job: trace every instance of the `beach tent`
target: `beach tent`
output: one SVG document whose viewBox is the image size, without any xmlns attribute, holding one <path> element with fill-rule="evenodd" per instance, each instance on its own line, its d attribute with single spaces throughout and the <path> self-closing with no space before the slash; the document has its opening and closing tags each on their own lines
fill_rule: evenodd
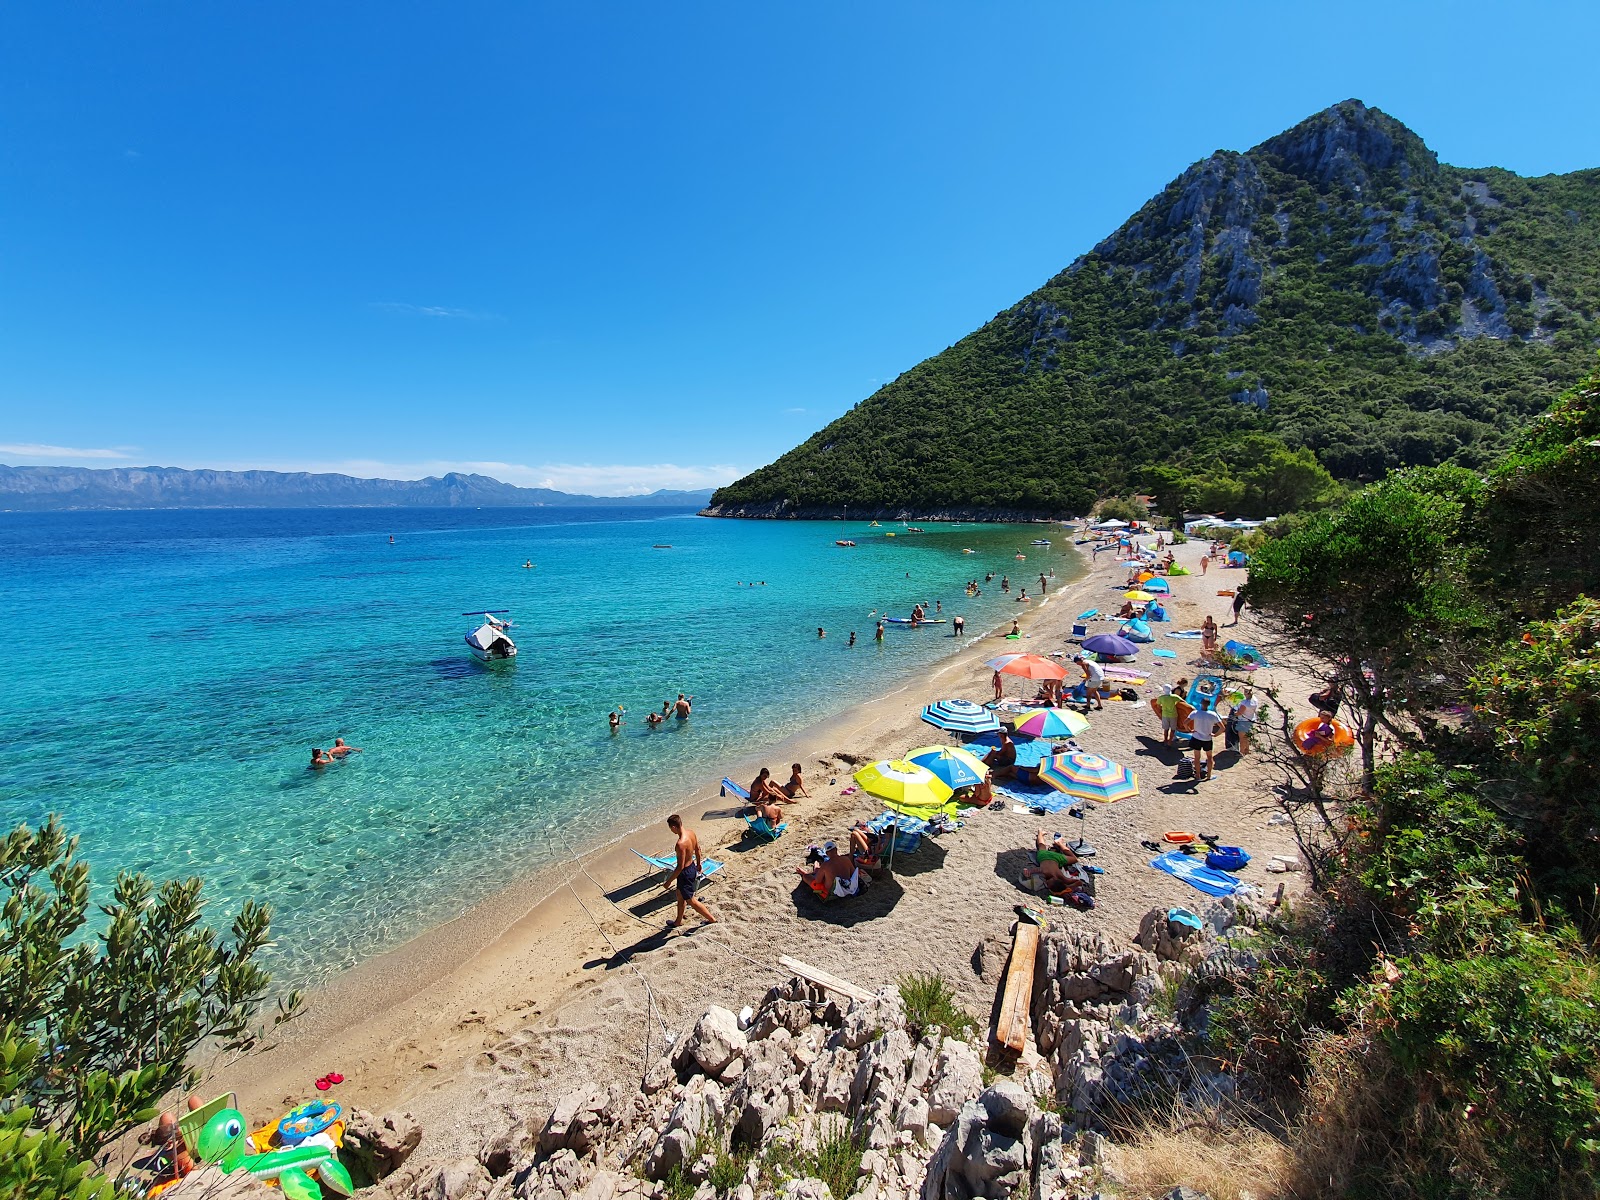
<svg viewBox="0 0 1600 1200">
<path fill-rule="evenodd" d="M 1116 519 L 1103 521 L 1095 525 L 1094 528 L 1104 530 L 1123 529 L 1128 528 L 1128 522 L 1123 521 Z"/>
<path fill-rule="evenodd" d="M 1245 552 L 1237 550 L 1233 550 L 1228 553 L 1227 560 L 1227 565 L 1231 567 L 1242 567 L 1248 565 L 1249 557 Z"/>
</svg>

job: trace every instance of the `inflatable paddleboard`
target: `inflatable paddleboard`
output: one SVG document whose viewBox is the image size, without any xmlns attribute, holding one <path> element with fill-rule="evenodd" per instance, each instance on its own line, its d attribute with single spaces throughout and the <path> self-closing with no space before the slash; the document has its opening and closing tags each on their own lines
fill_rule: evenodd
<svg viewBox="0 0 1600 1200">
<path fill-rule="evenodd" d="M 914 624 L 919 627 L 925 625 L 943 624 L 948 623 L 945 618 L 925 619 L 920 621 L 914 622 L 909 618 L 892 618 L 884 618 L 886 624 L 904 625 L 909 626 Z"/>
</svg>

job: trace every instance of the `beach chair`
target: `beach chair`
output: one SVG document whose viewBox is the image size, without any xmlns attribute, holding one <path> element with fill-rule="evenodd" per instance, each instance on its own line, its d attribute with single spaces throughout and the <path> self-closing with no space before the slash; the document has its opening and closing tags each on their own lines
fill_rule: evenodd
<svg viewBox="0 0 1600 1200">
<path fill-rule="evenodd" d="M 1087 624 L 1083 623 L 1074 623 L 1071 629 L 1071 637 L 1079 639 L 1086 637 L 1088 634 Z"/>
<path fill-rule="evenodd" d="M 747 827 L 747 833 L 760 840 L 768 842 L 774 842 L 780 838 L 788 827 L 788 822 L 781 822 L 775 830 L 770 825 L 764 816 L 753 816 L 742 814 Z"/>
<path fill-rule="evenodd" d="M 750 797 L 748 791 L 725 776 L 720 785 L 720 795 L 725 797 L 731 794 L 741 799 L 748 801 Z"/>
<path fill-rule="evenodd" d="M 656 873 L 668 873 L 675 869 L 677 862 L 676 855 L 649 856 L 634 849 L 633 853 L 647 864 Z M 710 859 L 702 859 L 701 881 L 709 881 L 724 865 L 721 861 Z"/>
</svg>

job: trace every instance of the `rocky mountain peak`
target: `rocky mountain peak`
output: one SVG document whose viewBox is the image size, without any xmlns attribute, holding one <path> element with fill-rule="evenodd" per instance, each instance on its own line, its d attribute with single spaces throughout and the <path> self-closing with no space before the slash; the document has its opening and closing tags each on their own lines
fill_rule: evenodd
<svg viewBox="0 0 1600 1200">
<path fill-rule="evenodd" d="M 1371 174 L 1399 167 L 1404 179 L 1414 172 L 1430 172 L 1437 169 L 1437 156 L 1405 124 L 1357 99 L 1349 99 L 1317 113 L 1286 131 L 1260 144 L 1251 152 L 1275 155 L 1287 171 L 1326 185 L 1343 184 L 1359 188 L 1366 184 Z"/>
</svg>

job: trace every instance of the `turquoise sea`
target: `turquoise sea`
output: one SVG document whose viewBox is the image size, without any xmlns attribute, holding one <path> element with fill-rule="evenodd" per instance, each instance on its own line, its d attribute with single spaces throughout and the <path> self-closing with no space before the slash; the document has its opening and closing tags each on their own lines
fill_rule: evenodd
<svg viewBox="0 0 1600 1200">
<path fill-rule="evenodd" d="M 922 536 L 861 523 L 741 522 L 620 509 L 449 510 L 335 510 L 0 514 L 0 630 L 5 684 L 0 693 L 0 817 L 6 826 L 58 812 L 78 834 L 102 888 L 120 868 L 205 878 L 216 921 L 250 897 L 275 906 L 279 977 L 311 983 L 452 917 L 499 886 L 723 776 L 725 764 L 885 689 L 953 647 L 948 626 L 890 630 L 875 646 L 873 609 L 906 616 L 917 599 L 966 616 L 969 640 L 1016 613 L 1015 588 L 1052 569 L 1061 583 L 1080 572 L 1068 538 L 1055 528 L 1050 549 L 1026 545 L 1044 527 L 930 525 Z M 472 660 L 462 637 L 482 609 L 511 609 L 519 656 L 489 667 Z M 643 715 L 683 690 L 694 697 L 694 717 L 650 731 Z M 338 736 L 365 751 L 324 772 L 306 770 L 310 750 Z M 997 579 L 973 602 L 962 586 L 991 570 Z M 621 733 L 610 734 L 605 714 L 618 703 L 628 711 Z M 639 836 L 640 848 L 660 852 L 662 837 Z M 998 591 L 1001 572 L 1013 575 L 1013 596 Z"/>
</svg>

